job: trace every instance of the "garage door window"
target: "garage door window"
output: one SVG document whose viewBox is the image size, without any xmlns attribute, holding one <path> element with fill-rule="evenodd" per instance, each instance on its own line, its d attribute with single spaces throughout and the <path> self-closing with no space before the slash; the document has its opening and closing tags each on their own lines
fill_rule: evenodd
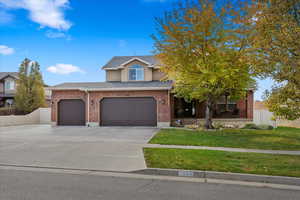
<svg viewBox="0 0 300 200">
<path fill-rule="evenodd" d="M 130 67 L 129 70 L 129 80 L 134 81 L 140 81 L 144 80 L 144 68 L 142 66 L 138 65 L 134 65 Z"/>
</svg>

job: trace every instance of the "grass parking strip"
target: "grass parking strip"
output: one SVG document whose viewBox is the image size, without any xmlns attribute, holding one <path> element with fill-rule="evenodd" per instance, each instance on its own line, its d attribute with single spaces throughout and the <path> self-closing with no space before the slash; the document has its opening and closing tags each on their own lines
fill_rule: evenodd
<svg viewBox="0 0 300 200">
<path fill-rule="evenodd" d="M 216 171 L 223 172 L 242 173 L 266 175 L 286 176 L 295 177 L 300 177 L 300 156 L 290 155 L 280 155 L 256 153 L 249 153 L 231 152 L 208 150 L 175 149 L 159 148 L 144 148 L 144 154 L 147 165 L 150 168 L 165 168 L 176 169 L 197 170 Z"/>
</svg>

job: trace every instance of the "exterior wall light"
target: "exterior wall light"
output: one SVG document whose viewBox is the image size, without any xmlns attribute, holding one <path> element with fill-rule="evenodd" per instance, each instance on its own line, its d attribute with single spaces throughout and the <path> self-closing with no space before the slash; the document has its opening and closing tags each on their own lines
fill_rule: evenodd
<svg viewBox="0 0 300 200">
<path fill-rule="evenodd" d="M 164 105 L 166 103 L 165 99 L 161 99 L 160 102 L 160 103 Z"/>
</svg>

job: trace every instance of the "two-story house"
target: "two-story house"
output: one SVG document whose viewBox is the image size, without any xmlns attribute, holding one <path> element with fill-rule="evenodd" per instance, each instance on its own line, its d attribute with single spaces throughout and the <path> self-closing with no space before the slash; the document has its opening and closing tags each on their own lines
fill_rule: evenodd
<svg viewBox="0 0 300 200">
<path fill-rule="evenodd" d="M 101 68 L 106 71 L 106 82 L 100 82 L 63 83 L 52 87 L 52 98 L 51 105 L 52 111 L 51 118 L 54 125 L 84 125 L 117 126 L 170 126 L 171 122 L 178 119 L 187 120 L 195 120 L 204 118 L 205 112 L 205 103 L 196 101 L 188 102 L 181 98 L 176 98 L 172 93 L 172 81 L 160 81 L 165 76 L 160 70 L 159 63 L 154 56 L 115 56 L 111 60 Z M 247 97 L 236 102 L 225 102 L 225 99 L 221 99 L 217 105 L 214 114 L 214 118 L 252 119 L 253 115 L 253 91 L 249 90 Z"/>
<path fill-rule="evenodd" d="M 18 73 L 16 72 L 0 72 L 0 107 L 9 106 L 14 104 L 14 98 L 16 91 L 16 81 L 18 78 Z"/>
<path fill-rule="evenodd" d="M 0 107 L 5 107 L 14 105 L 14 100 L 16 93 L 16 89 L 17 85 L 16 82 L 19 77 L 18 74 L 18 72 L 0 72 Z M 51 94 L 51 90 L 46 87 L 45 85 L 44 89 L 45 93 L 46 106 L 50 105 Z"/>
</svg>

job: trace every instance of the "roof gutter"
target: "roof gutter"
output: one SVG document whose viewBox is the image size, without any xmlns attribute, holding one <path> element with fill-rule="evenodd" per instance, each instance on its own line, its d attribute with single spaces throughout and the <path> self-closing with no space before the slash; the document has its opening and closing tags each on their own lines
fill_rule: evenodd
<svg viewBox="0 0 300 200">
<path fill-rule="evenodd" d="M 146 91 L 153 90 L 170 90 L 173 88 L 171 87 L 140 87 L 116 88 L 79 88 L 64 88 L 54 87 L 52 88 L 48 88 L 51 90 L 77 90 L 86 92 L 89 91 L 143 91 L 148 90 Z"/>
<path fill-rule="evenodd" d="M 103 70 L 118 70 L 123 69 L 126 67 L 123 65 L 119 65 L 121 66 L 112 67 L 108 68 L 102 67 Z M 161 68 L 155 65 L 149 65 L 151 64 L 147 65 L 146 67 L 153 68 L 157 69 L 155 68 L 159 69 L 157 68 Z"/>
</svg>

